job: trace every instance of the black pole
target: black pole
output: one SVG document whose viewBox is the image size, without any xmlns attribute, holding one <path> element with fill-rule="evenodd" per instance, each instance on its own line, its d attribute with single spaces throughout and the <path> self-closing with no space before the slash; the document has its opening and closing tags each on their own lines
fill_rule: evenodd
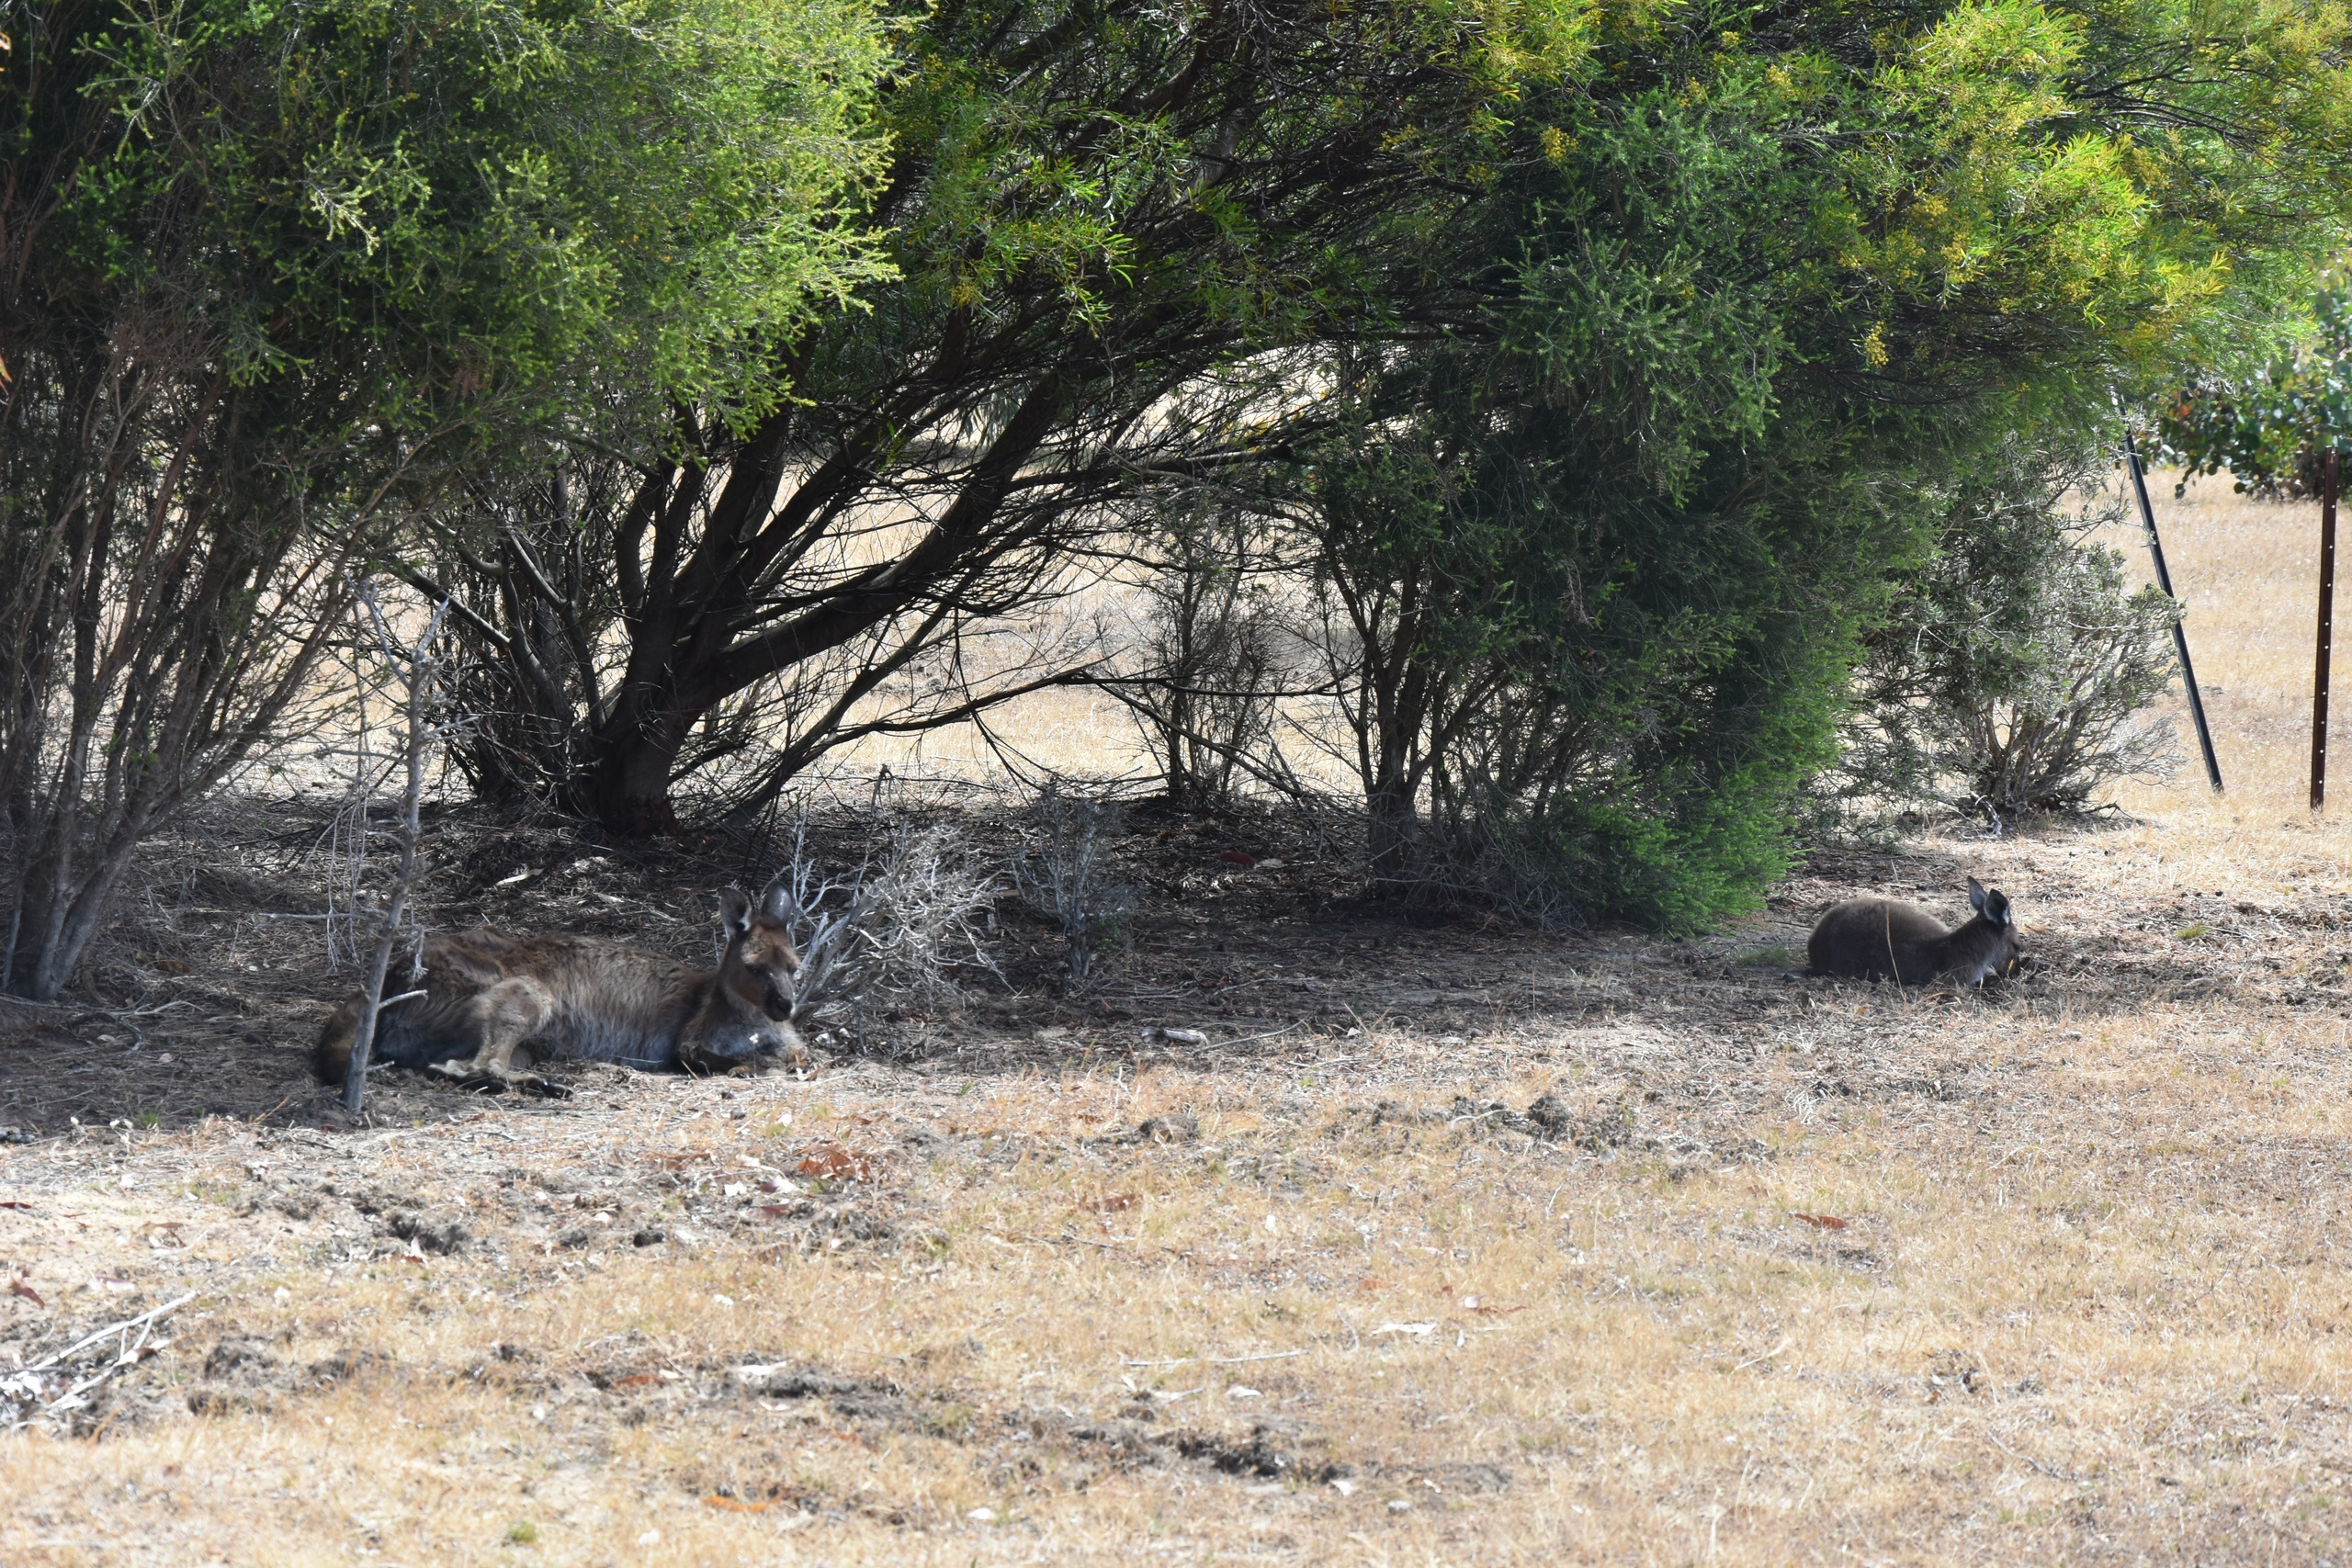
<svg viewBox="0 0 2352 1568">
<path fill-rule="evenodd" d="M 2173 633 L 2192 716 L 2211 784 L 2217 793 L 2223 789 L 2222 778 L 2195 674 L 2177 601 L 2171 583 L 2136 445 L 2128 426 L 2123 435 L 2127 462 L 2139 509 L 2147 534 L 2159 586 L 2175 603 L 2177 611 Z"/>
<path fill-rule="evenodd" d="M 2323 495 L 2312 749 L 2310 807 L 2316 812 L 2324 806 L 2325 784 L 2338 486 L 2338 453 L 2332 444 L 2323 457 Z"/>
</svg>

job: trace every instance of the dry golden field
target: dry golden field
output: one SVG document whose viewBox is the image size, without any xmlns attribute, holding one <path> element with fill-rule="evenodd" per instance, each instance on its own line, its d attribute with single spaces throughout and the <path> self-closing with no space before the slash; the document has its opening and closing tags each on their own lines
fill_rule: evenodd
<svg viewBox="0 0 2352 1568">
<path fill-rule="evenodd" d="M 1147 897 L 1133 953 L 1084 1002 L 1050 992 L 1041 933 L 1008 928 L 1007 984 L 956 1015 L 910 1015 L 808 1076 L 714 1082 L 582 1072 L 568 1102 L 491 1100 L 386 1077 L 366 1126 L 345 1127 L 302 1075 L 299 1050 L 327 1000 L 316 931 L 299 922 L 306 824 L 220 817 L 168 852 L 234 861 L 150 891 L 96 969 L 103 1008 L 12 1010 L 0 1037 L 0 1379 L 101 1326 L 188 1296 L 80 1408 L 0 1438 L 0 1561 L 12 1563 L 1555 1562 L 1697 1563 L 2352 1562 L 2352 1312 L 2346 1142 L 2352 1130 L 2352 836 L 2304 808 L 2314 523 L 2311 509 L 2238 502 L 2222 479 L 2157 500 L 2230 783 L 2132 786 L 2108 826 L 1819 855 L 1751 922 L 1701 942 L 1402 926 L 1357 905 L 1273 823 L 1139 822 L 1129 860 Z M 2041 967 L 1997 996 L 1853 987 L 1787 974 L 1813 912 L 1852 892 L 1896 890 L 1955 918 L 1971 872 L 2013 895 Z M 478 845 L 442 881 L 445 913 L 522 926 L 560 921 L 707 952 L 700 863 L 637 862 L 546 828 Z M 1021 720 L 1037 747 L 1087 756 L 1114 728 L 1057 698 Z M 1215 859 L 1227 847 L 1289 861 L 1242 873 Z M 1206 1045 L 1145 1040 L 1151 1025 L 1202 1029 Z"/>
</svg>

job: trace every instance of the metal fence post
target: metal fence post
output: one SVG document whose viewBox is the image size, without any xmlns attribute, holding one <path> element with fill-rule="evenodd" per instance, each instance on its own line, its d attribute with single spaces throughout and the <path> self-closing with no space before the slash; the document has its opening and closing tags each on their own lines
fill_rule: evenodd
<svg viewBox="0 0 2352 1568">
<path fill-rule="evenodd" d="M 2217 793 L 2223 789 L 2223 783 L 2181 619 L 2177 613 L 2172 630 L 2192 717 L 2211 784 Z M 2140 513 L 2147 534 L 2159 586 L 2178 610 L 2178 601 L 2172 586 L 2136 444 L 2127 425 L 2124 435 L 2124 449 Z"/>
<path fill-rule="evenodd" d="M 2316 812 L 2324 803 L 2329 706 L 2339 459 L 2332 442 L 2322 459 L 2323 487 L 2317 625 L 2316 629 L 2310 807 Z"/>
</svg>

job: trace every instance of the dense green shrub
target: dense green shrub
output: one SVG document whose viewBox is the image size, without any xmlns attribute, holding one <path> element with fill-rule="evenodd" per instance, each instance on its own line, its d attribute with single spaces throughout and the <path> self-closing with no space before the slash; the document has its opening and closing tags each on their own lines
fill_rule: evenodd
<svg viewBox="0 0 2352 1568">
<path fill-rule="evenodd" d="M 1405 431 L 1394 421 L 1346 455 L 1329 453 L 1315 473 L 1321 630 L 1368 811 L 1368 861 L 1375 882 L 1412 897 L 1498 907 L 1547 922 L 1611 916 L 1689 930 L 1745 908 L 1785 867 L 1792 805 L 1810 775 L 1831 761 L 1849 651 L 1918 525 L 1828 474 L 1751 473 L 1747 499 L 1726 507 L 1718 498 L 1739 483 L 1725 474 L 1688 500 L 1617 485 L 1556 410 L 1528 398 Z M 1425 385 L 1411 400 L 1440 408 L 1454 400 Z"/>
<path fill-rule="evenodd" d="M 2195 194 L 2241 154 L 2222 119 L 2331 114 L 2301 91 L 2239 99 L 2221 80 L 2143 70 L 2187 39 L 2274 37 L 2273 67 L 2313 43 L 2271 13 L 1992 5 L 1907 11 L 1865 6 L 1662 11 L 1599 47 L 1592 74 L 1529 87 L 1457 243 L 1484 247 L 1485 305 L 1418 341 L 1329 360 L 1330 422 L 1297 507 L 1320 542 L 1327 635 L 1368 808 L 1374 878 L 1409 892 L 1498 902 L 1546 919 L 1620 916 L 1679 928 L 1743 908 L 1784 864 L 1807 776 L 1829 763 L 1864 634 L 1938 539 L 1939 512 L 1956 482 L 2018 432 L 2082 432 L 2107 419 L 2110 387 L 2141 384 L 2213 333 L 2233 288 L 2262 310 L 2309 276 L 2290 247 L 2244 271 L 2248 215 Z M 2143 599 L 2113 616 L 2114 561 L 2074 547 L 1975 561 L 1978 587 L 2011 592 L 2006 642 L 1959 641 L 1967 666 L 1950 677 L 1994 705 L 1971 756 L 1988 798 L 2060 803 L 2144 751 L 2128 716 L 2163 676 L 2146 651 L 2162 626 Z M 2144 140 L 2103 85 L 2131 79 L 2164 98 L 2165 138 Z M 2342 173 L 2305 164 L 2314 193 Z M 1930 737 L 1939 766 L 1956 741 Z"/>
</svg>

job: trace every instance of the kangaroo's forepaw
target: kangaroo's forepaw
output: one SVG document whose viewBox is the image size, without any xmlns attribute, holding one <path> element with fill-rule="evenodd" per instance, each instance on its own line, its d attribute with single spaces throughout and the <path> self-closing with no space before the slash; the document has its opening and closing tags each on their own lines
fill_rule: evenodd
<svg viewBox="0 0 2352 1568">
<path fill-rule="evenodd" d="M 522 1089 L 544 1085 L 545 1081 L 536 1073 L 509 1066 L 478 1057 L 431 1064 L 429 1070 L 467 1086 L 501 1089 Z"/>
</svg>

